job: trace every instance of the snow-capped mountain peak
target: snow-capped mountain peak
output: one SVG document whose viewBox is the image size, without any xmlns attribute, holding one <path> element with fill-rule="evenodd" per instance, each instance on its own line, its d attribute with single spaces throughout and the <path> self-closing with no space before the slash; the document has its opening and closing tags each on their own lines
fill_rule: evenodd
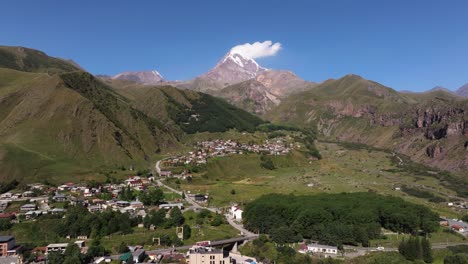
<svg viewBox="0 0 468 264">
<path fill-rule="evenodd" d="M 264 69 L 253 59 L 243 54 L 232 49 L 224 56 L 224 57 L 220 63 L 224 63 L 228 60 L 230 60 L 234 62 L 238 65 L 243 68 L 250 64 L 256 65 L 255 66 L 257 70 Z"/>
<path fill-rule="evenodd" d="M 151 85 L 154 84 L 159 84 L 165 81 L 162 75 L 156 70 L 152 70 L 150 71 L 129 71 L 120 73 L 110 78 L 114 79 L 131 81 L 143 84 Z"/>
</svg>

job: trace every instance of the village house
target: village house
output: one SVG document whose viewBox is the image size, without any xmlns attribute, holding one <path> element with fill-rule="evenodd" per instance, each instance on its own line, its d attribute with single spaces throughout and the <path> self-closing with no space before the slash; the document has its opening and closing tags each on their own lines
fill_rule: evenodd
<svg viewBox="0 0 468 264">
<path fill-rule="evenodd" d="M 39 216 L 43 214 L 43 211 L 39 210 L 33 210 L 29 211 L 24 214 L 26 219 L 28 219 L 26 220 L 37 218 L 35 217 Z"/>
<path fill-rule="evenodd" d="M 132 201 L 131 203 L 130 201 L 130 206 L 135 209 L 139 209 L 144 208 L 144 206 L 142 202 L 138 201 Z"/>
<path fill-rule="evenodd" d="M 11 192 L 7 192 L 2 194 L 1 193 L 0 198 L 5 199 L 10 199 L 13 195 Z"/>
<path fill-rule="evenodd" d="M 71 189 L 71 187 L 67 185 L 61 185 L 57 187 L 57 190 L 62 191 L 70 191 Z"/>
<path fill-rule="evenodd" d="M 16 242 L 15 237 L 11 236 L 0 236 L 0 257 L 10 256 L 14 256 L 19 254 L 19 249 L 20 251 L 21 247 L 22 246 L 16 245 Z"/>
<path fill-rule="evenodd" d="M 66 196 L 62 194 L 56 194 L 53 198 L 54 201 L 59 202 L 63 202 L 67 200 Z"/>
<path fill-rule="evenodd" d="M 128 186 L 133 187 L 138 187 L 143 186 L 143 183 L 141 179 L 133 179 L 135 180 L 126 181 Z"/>
<path fill-rule="evenodd" d="M 34 196 L 34 192 L 32 191 L 26 191 L 22 193 L 22 196 L 25 197 L 33 197 Z"/>
<path fill-rule="evenodd" d="M 53 243 L 55 244 L 51 244 L 47 245 L 46 250 L 46 254 L 49 254 L 51 252 L 58 252 L 56 251 L 63 253 L 67 247 L 68 245 L 68 243 Z"/>
<path fill-rule="evenodd" d="M 57 251 L 62 253 L 65 252 L 66 249 L 69 244 L 67 243 L 53 243 L 55 244 L 51 244 L 47 245 L 45 254 L 48 254 L 52 252 L 57 252 Z M 78 240 L 73 243 L 75 244 L 81 249 L 81 253 L 85 253 L 87 249 L 85 246 L 85 241 L 81 240 Z"/>
<path fill-rule="evenodd" d="M 50 210 L 49 209 L 49 213 L 54 215 L 59 214 L 65 213 L 66 211 L 66 209 L 60 208 L 55 208 Z"/>
<path fill-rule="evenodd" d="M 206 202 L 208 198 L 208 196 L 201 194 L 195 194 L 194 196 L 194 200 L 197 202 Z"/>
<path fill-rule="evenodd" d="M 451 226 L 452 230 L 454 230 L 461 233 L 465 231 L 465 230 L 462 226 L 458 225 L 455 225 L 455 224 Z"/>
<path fill-rule="evenodd" d="M 334 246 L 322 245 L 315 243 L 311 244 L 307 244 L 309 245 L 304 244 L 300 245 L 299 251 L 300 253 L 304 253 L 321 254 L 326 256 L 337 255 L 338 253 L 338 248 Z"/>
<path fill-rule="evenodd" d="M 20 207 L 20 209 L 21 212 L 26 212 L 33 211 L 37 209 L 37 206 L 34 204 L 26 204 Z"/>
<path fill-rule="evenodd" d="M 160 171 L 160 176 L 163 177 L 170 177 L 172 176 L 172 172 L 170 171 Z"/>
<path fill-rule="evenodd" d="M 170 203 L 166 204 L 161 204 L 159 205 L 159 209 L 171 209 L 175 207 L 178 207 L 179 209 L 183 209 L 183 203 Z"/>
<path fill-rule="evenodd" d="M 101 211 L 101 207 L 102 209 L 101 205 L 91 205 L 89 206 L 88 207 L 88 211 L 92 213 L 98 212 Z"/>
<path fill-rule="evenodd" d="M 130 205 L 130 203 L 126 201 L 117 201 L 116 203 L 117 207 L 123 208 L 131 206 Z"/>
</svg>

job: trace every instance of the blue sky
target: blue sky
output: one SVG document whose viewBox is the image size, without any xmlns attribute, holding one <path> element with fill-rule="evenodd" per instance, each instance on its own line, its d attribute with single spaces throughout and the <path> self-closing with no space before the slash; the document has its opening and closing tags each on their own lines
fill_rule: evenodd
<svg viewBox="0 0 468 264">
<path fill-rule="evenodd" d="M 314 1 L 191 1 L 116 1 L 37 1 L 7 0 L 2 2 L 0 21 L 0 45 L 17 45 L 40 49 L 53 56 L 72 59 L 94 74 L 113 74 L 128 70 L 156 69 L 168 79 L 190 79 L 209 70 L 232 47 L 239 44 L 269 40 L 282 43 L 282 49 L 274 56 L 258 59 L 258 63 L 270 68 L 291 70 L 306 80 L 321 81 L 353 73 L 394 88 L 418 91 L 429 89 L 437 85 L 455 89 L 468 82 L 468 1 L 395 0 L 389 1 L 332 0 Z"/>
</svg>

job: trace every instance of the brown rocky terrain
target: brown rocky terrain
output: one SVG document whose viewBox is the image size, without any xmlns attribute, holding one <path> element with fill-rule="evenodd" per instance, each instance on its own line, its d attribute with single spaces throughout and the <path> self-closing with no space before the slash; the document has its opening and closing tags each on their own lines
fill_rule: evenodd
<svg viewBox="0 0 468 264">
<path fill-rule="evenodd" d="M 453 171 L 464 172 L 468 171 L 468 100 L 440 90 L 422 94 L 407 94 L 399 93 L 392 89 L 354 75 L 349 75 L 340 79 L 327 81 L 310 90 L 291 95 L 266 114 L 267 118 L 273 121 L 296 124 L 302 126 L 309 124 L 315 125 L 324 139 L 361 143 L 390 150 L 410 156 L 413 160 L 443 169 Z"/>
</svg>

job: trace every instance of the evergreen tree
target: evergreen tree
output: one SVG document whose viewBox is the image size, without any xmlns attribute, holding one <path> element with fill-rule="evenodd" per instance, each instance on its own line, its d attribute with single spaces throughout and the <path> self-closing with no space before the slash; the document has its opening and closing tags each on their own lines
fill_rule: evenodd
<svg viewBox="0 0 468 264">
<path fill-rule="evenodd" d="M 180 209 L 178 207 L 174 207 L 170 212 L 170 214 L 171 222 L 172 226 L 181 226 L 184 222 L 185 220 Z"/>
<path fill-rule="evenodd" d="M 48 254 L 47 257 L 48 262 L 46 263 L 53 264 L 63 264 L 64 262 L 64 256 L 60 253 L 62 252 L 57 251 L 53 251 Z"/>
<path fill-rule="evenodd" d="M 430 242 L 427 238 L 423 238 L 421 241 L 421 244 L 423 252 L 423 260 L 427 263 L 432 263 L 433 261 L 432 250 Z"/>
<path fill-rule="evenodd" d="M 444 259 L 444 264 L 468 264 L 468 255 L 466 254 L 454 254 L 456 255 L 446 256 Z"/>
<path fill-rule="evenodd" d="M 185 224 L 183 226 L 183 239 L 186 240 L 190 238 L 191 236 L 191 229 L 189 225 Z"/>
<path fill-rule="evenodd" d="M 74 264 L 85 263 L 84 257 L 81 253 L 81 250 L 78 245 L 74 244 L 75 243 L 70 243 L 65 250 L 65 251 L 63 254 L 63 263 Z"/>
<path fill-rule="evenodd" d="M 129 252 L 130 250 L 126 244 L 122 241 L 118 247 L 117 248 L 117 252 L 122 254 L 125 253 Z"/>
<path fill-rule="evenodd" d="M 100 240 L 101 239 L 97 238 L 92 241 L 90 246 L 89 247 L 87 252 L 87 256 L 90 258 L 92 258 L 100 256 L 104 256 L 107 252 L 105 248 L 101 245 Z"/>
</svg>

